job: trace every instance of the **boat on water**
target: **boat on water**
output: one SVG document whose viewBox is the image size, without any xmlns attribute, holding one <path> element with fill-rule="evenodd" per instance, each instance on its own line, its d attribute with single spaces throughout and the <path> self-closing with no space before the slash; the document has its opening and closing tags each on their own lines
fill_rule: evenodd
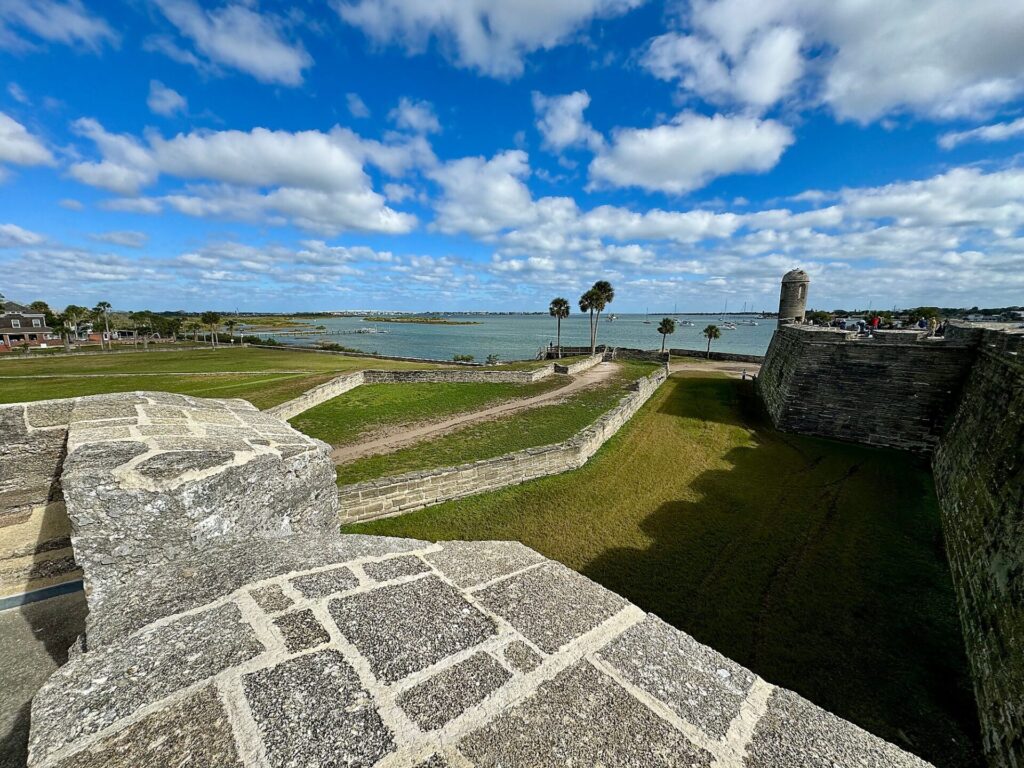
<svg viewBox="0 0 1024 768">
<path fill-rule="evenodd" d="M 730 321 L 725 321 L 722 326 L 722 330 L 737 330 L 737 325 Z"/>
<path fill-rule="evenodd" d="M 606 318 L 608 323 L 609 322 L 613 322 L 618 319 L 616 314 L 611 314 Z"/>
<path fill-rule="evenodd" d="M 649 312 L 647 308 L 645 308 L 645 318 L 643 322 L 643 324 L 652 324 L 652 322 L 649 318 Z"/>
</svg>

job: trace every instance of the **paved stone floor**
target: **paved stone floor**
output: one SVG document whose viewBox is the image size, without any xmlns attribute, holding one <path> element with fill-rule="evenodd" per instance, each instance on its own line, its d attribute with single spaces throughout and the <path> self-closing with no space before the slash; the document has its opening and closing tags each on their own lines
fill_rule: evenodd
<svg viewBox="0 0 1024 768">
<path fill-rule="evenodd" d="M 25 768 L 29 733 L 29 712 L 32 698 L 43 683 L 67 659 L 67 650 L 84 630 L 86 609 L 84 592 L 77 592 L 0 612 L 0 738 L 0 768 Z"/>
<path fill-rule="evenodd" d="M 328 546 L 320 538 L 283 542 L 254 542 L 202 555 L 232 566 L 203 572 L 200 596 L 182 576 L 199 568 L 195 562 L 161 574 L 164 595 L 157 610 L 142 614 L 131 608 L 144 598 L 109 593 L 101 610 L 119 619 L 100 622 L 86 645 L 48 681 L 34 701 L 30 765 L 36 768 L 138 768 L 142 766 L 453 766 L 719 766 L 900 768 L 926 764 L 763 679 L 583 577 L 517 543 L 449 542 L 440 544 L 365 536 L 344 536 Z M 156 584 L 140 574 L 141 596 Z"/>
</svg>

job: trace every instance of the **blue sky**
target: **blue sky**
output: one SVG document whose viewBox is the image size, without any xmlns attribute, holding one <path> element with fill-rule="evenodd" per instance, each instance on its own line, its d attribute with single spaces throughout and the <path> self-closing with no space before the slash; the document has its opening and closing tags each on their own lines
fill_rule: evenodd
<svg viewBox="0 0 1024 768">
<path fill-rule="evenodd" d="M 349 308 L 543 310 L 556 294 L 574 298 L 597 278 L 617 286 L 616 311 L 679 305 L 680 311 L 776 305 L 780 274 L 799 265 L 812 274 L 812 306 L 1020 305 L 1024 292 L 1024 4 L 987 0 L 866 0 L 852 4 L 804 0 L 698 0 L 664 3 L 636 0 L 338 0 L 332 3 L 198 2 L 191 0 L 0 0 L 0 292 L 12 299 L 87 304 L 109 299 L 117 308 L 287 310 Z"/>
</svg>

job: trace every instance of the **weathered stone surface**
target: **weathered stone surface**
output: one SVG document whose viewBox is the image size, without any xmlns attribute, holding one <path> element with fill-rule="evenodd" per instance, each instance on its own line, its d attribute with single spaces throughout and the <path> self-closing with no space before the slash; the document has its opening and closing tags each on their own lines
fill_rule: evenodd
<svg viewBox="0 0 1024 768">
<path fill-rule="evenodd" d="M 401 577 L 417 575 L 431 569 L 422 560 L 416 557 L 401 557 L 389 559 L 378 563 L 371 562 L 363 565 L 363 570 L 371 579 L 381 582 L 396 579 Z"/>
<path fill-rule="evenodd" d="M 837 766 L 856 766 L 860 768 L 920 768 L 927 763 L 871 735 L 854 725 L 816 707 L 791 691 L 776 688 L 768 703 L 767 711 L 757 724 L 743 764 L 752 768 L 833 768 Z"/>
<path fill-rule="evenodd" d="M 408 716 L 424 731 L 436 729 L 457 717 L 472 706 L 478 703 L 509 680 L 512 675 L 500 663 L 487 653 L 480 652 L 402 693 L 398 699 L 399 704 Z"/>
<path fill-rule="evenodd" d="M 751 672 L 651 615 L 645 620 L 600 650 L 597 655 L 620 673 L 624 679 L 661 701 L 687 722 L 697 726 L 716 739 L 725 735 L 731 722 L 738 714 L 755 678 Z"/>
<path fill-rule="evenodd" d="M 441 541 L 443 548 L 440 552 L 428 553 L 425 557 L 436 568 L 460 587 L 470 587 L 485 583 L 530 566 L 544 562 L 544 558 L 534 551 L 517 542 Z"/>
<path fill-rule="evenodd" d="M 504 648 L 504 659 L 512 668 L 522 672 L 530 672 L 542 663 L 543 658 L 524 641 L 516 640 Z"/>
<path fill-rule="evenodd" d="M 329 606 L 331 613 L 343 635 L 366 657 L 376 677 L 386 683 L 391 683 L 440 661 L 449 656 L 479 643 L 496 632 L 494 622 L 478 610 L 456 590 L 435 577 L 429 576 L 407 583 L 382 587 L 373 591 L 330 600 Z"/>
<path fill-rule="evenodd" d="M 58 762 L 53 768 L 152 768 L 190 765 L 223 768 L 241 768 L 243 764 L 238 757 L 230 724 L 212 685 L 166 708 L 150 714 L 126 728 L 96 742 L 89 747 Z"/>
<path fill-rule="evenodd" d="M 274 613 L 282 611 L 290 607 L 293 603 L 292 599 L 285 595 L 280 585 L 273 584 L 257 589 L 253 590 L 249 593 L 253 599 L 262 610 L 269 613 Z"/>
<path fill-rule="evenodd" d="M 97 648 L 162 617 L 193 609 L 232 592 L 248 584 L 308 568 L 317 568 L 362 557 L 371 557 L 423 548 L 425 543 L 413 540 L 359 535 L 333 536 L 326 539 L 317 536 L 293 536 L 271 540 L 256 539 L 248 543 L 234 543 L 212 546 L 169 564 L 158 563 L 135 574 L 131 583 L 111 589 L 101 595 L 91 594 L 87 628 L 90 647 Z M 304 584 L 306 576 L 296 579 Z"/>
<path fill-rule="evenodd" d="M 243 679 L 244 690 L 272 766 L 370 766 L 394 749 L 394 736 L 380 718 L 370 694 L 363 690 L 355 673 L 337 650 L 328 650 L 285 661 L 272 668 L 246 675 Z"/>
<path fill-rule="evenodd" d="M 80 654 L 54 674 L 37 695 L 33 704 L 33 727 L 30 748 L 37 761 L 75 739 L 97 732 L 144 706 L 256 656 L 264 650 L 251 628 L 242 621 L 239 609 L 234 604 L 226 604 L 209 610 L 179 618 L 165 625 L 148 628 L 115 647 Z"/>
<path fill-rule="evenodd" d="M 324 597 L 354 588 L 359 584 L 358 578 L 347 567 L 342 567 L 300 576 L 293 579 L 289 582 L 306 598 L 319 598 Z"/>
<path fill-rule="evenodd" d="M 239 417 L 247 413 L 231 402 L 183 397 L 172 406 L 151 400 L 146 392 L 77 400 L 71 413 L 62 483 L 77 553 L 91 591 L 101 594 L 148 565 L 174 562 L 216 540 L 237 541 L 285 536 L 301 532 L 325 534 L 336 527 L 337 505 L 333 468 L 325 444 L 306 437 L 278 419 L 252 426 Z M 111 432 L 110 426 L 115 419 L 121 432 Z"/>
<path fill-rule="evenodd" d="M 476 593 L 477 599 L 487 608 L 502 617 L 538 647 L 547 653 L 551 653 L 594 628 L 628 605 L 625 600 L 564 566 L 550 562 L 499 582 Z"/>
<path fill-rule="evenodd" d="M 305 609 L 285 614 L 275 620 L 274 624 L 281 633 L 288 651 L 292 653 L 322 645 L 330 640 L 330 636 L 317 619 L 311 610 Z"/>
<path fill-rule="evenodd" d="M 561 768 L 568 765 L 591 766 L 602 765 L 638 768 L 689 766 L 705 768 L 711 765 L 711 755 L 689 743 L 683 735 L 674 729 L 587 662 L 583 660 L 540 687 L 536 695 L 494 720 L 459 743 L 458 748 L 479 767 L 524 768 Z"/>
</svg>

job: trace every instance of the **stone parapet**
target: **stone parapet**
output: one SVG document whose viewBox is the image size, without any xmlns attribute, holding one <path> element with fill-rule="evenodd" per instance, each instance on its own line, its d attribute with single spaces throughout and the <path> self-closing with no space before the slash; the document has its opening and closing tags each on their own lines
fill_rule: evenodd
<svg viewBox="0 0 1024 768">
<path fill-rule="evenodd" d="M 342 487 L 339 491 L 340 509 L 343 521 L 365 520 L 405 513 L 443 502 L 498 489 L 530 480 L 579 468 L 613 435 L 629 420 L 667 378 L 667 371 L 663 369 L 634 383 L 632 392 L 623 397 L 617 406 L 566 442 L 528 449 L 468 464 L 383 478 Z"/>
<path fill-rule="evenodd" d="M 475 370 L 471 369 L 453 370 L 444 369 L 430 370 L 396 371 L 370 370 L 365 371 L 365 384 L 396 383 L 495 383 L 526 384 L 533 383 L 548 377 L 554 373 L 554 364 L 548 364 L 529 370 Z"/>
<path fill-rule="evenodd" d="M 214 541 L 280 537 L 299 532 L 323 533 L 336 527 L 337 503 L 328 446 L 261 412 L 245 400 L 210 400 L 157 392 L 135 392 L 73 402 L 61 482 L 79 565 L 85 569 L 87 589 L 99 595 L 113 583 L 122 583 L 141 567 L 171 562 Z"/>
<path fill-rule="evenodd" d="M 923 768 L 926 763 L 762 678 L 567 568 L 515 542 L 429 542 L 331 534 L 319 537 L 293 536 L 279 542 L 215 543 L 201 562 L 183 561 L 135 574 L 131 600 L 90 607 L 90 620 L 100 625 L 38 692 L 32 705 L 29 768 L 133 768 L 152 765 L 191 765 L 223 768 L 336 765 L 406 768 L 429 766 L 511 766 L 553 768 L 569 765 L 770 767 L 855 765 L 867 768 Z M 180 577 L 203 588 L 198 598 L 178 583 Z"/>
</svg>

